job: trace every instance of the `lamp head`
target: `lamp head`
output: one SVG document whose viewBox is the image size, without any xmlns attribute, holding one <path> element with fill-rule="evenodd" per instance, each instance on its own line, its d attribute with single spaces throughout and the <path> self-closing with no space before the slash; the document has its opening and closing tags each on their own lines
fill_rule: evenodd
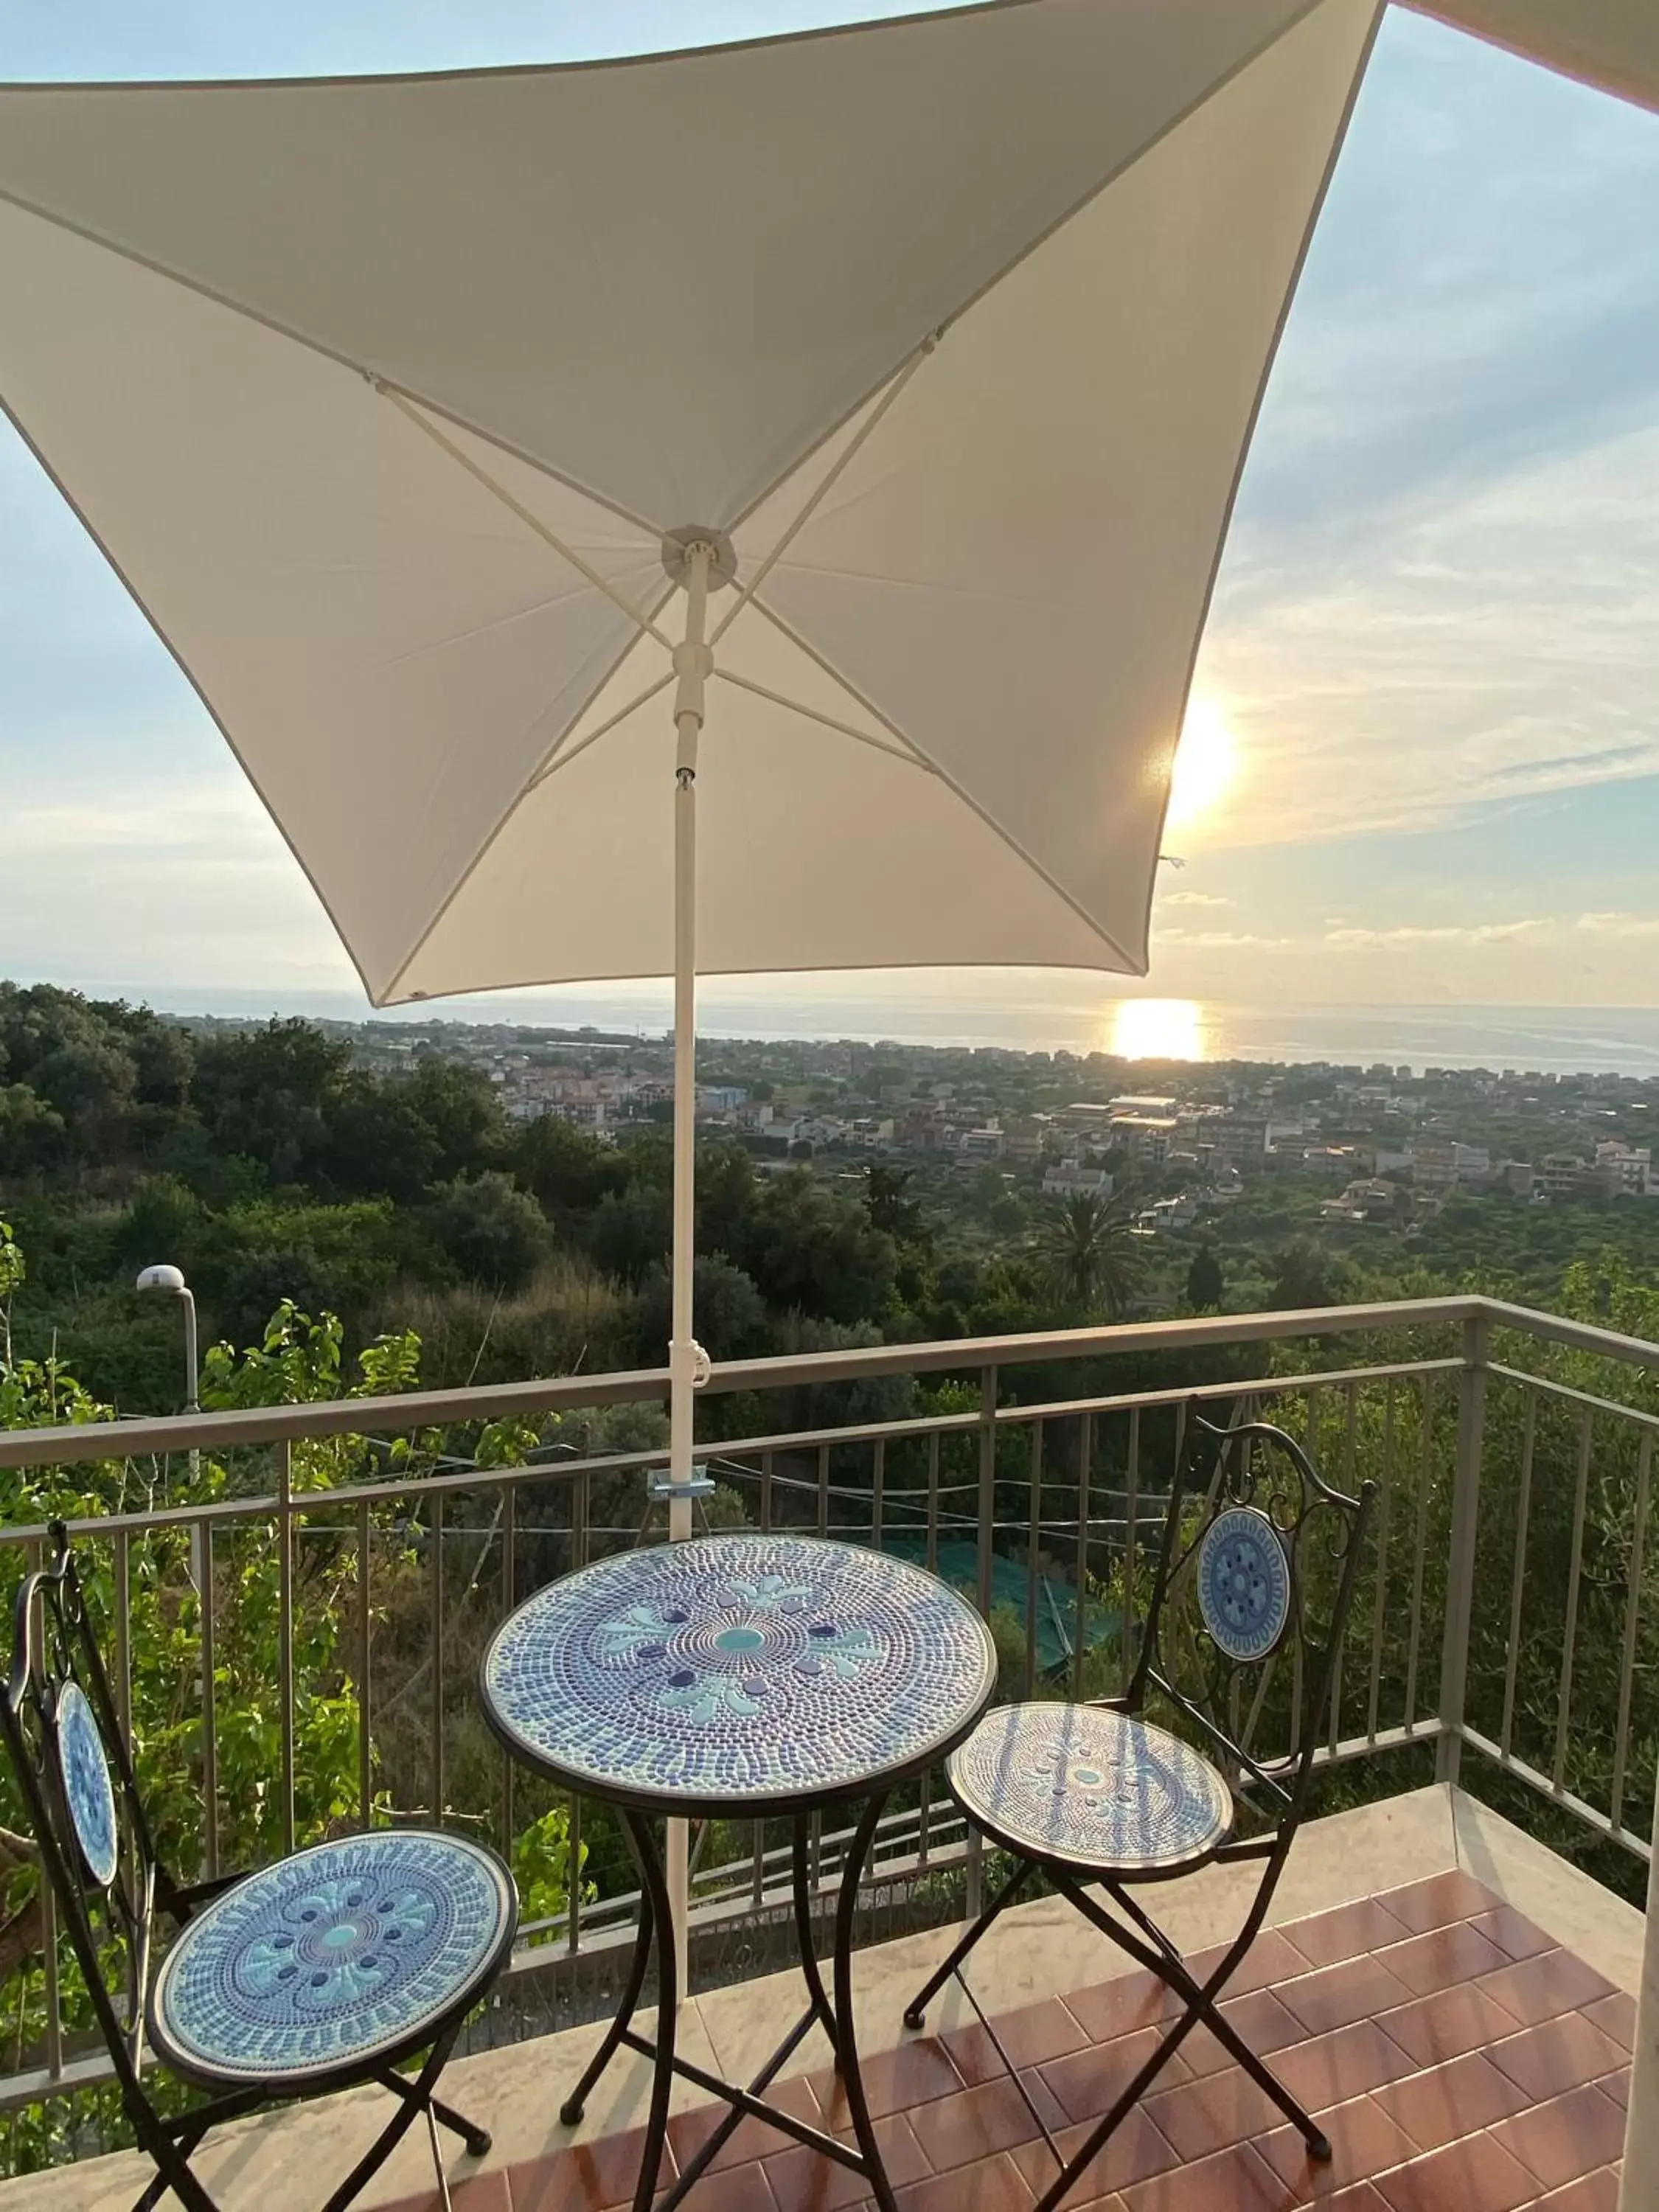
<svg viewBox="0 0 1659 2212">
<path fill-rule="evenodd" d="M 183 1294 L 187 1287 L 185 1276 L 180 1269 L 170 1264 L 157 1264 L 143 1268 L 137 1279 L 136 1288 L 140 1291 L 155 1291 L 176 1296 Z"/>
</svg>

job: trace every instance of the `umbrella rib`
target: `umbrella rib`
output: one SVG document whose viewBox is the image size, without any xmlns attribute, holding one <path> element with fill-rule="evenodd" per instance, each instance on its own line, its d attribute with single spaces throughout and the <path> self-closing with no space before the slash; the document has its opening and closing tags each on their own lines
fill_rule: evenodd
<svg viewBox="0 0 1659 2212">
<path fill-rule="evenodd" d="M 676 680 L 672 671 L 655 681 L 567 750 L 562 749 L 567 739 L 561 740 L 526 783 L 521 797 L 539 787 L 556 771 L 564 768 Z"/>
<path fill-rule="evenodd" d="M 711 648 L 718 644 L 744 608 L 757 593 L 782 556 L 896 400 L 922 362 L 934 349 L 938 339 L 930 334 L 902 366 L 860 428 L 823 477 L 748 582 L 740 585 L 735 601 L 716 627 L 709 641 Z"/>
<path fill-rule="evenodd" d="M 639 629 L 670 651 L 672 642 L 651 618 L 644 615 L 598 570 L 492 477 L 398 390 L 382 380 L 372 379 L 375 390 L 549 547 L 579 571 L 592 585 L 617 605 Z"/>
<path fill-rule="evenodd" d="M 929 774 L 937 772 L 913 750 L 905 750 L 852 725 L 831 716 L 719 665 L 712 672 L 717 678 L 806 719 Z M 663 685 L 672 679 L 664 678 Z"/>
<path fill-rule="evenodd" d="M 933 773 L 1124 963 L 1124 972 L 1133 975 L 1145 974 L 1146 969 L 1021 842 L 961 785 L 941 763 L 928 754 L 809 641 L 765 602 L 756 599 L 756 608 L 867 713 L 879 721 L 921 766 Z"/>
</svg>

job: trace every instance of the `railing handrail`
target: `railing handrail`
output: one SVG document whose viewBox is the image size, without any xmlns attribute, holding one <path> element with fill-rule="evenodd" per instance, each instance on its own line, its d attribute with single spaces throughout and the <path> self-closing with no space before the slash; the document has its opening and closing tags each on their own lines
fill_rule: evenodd
<svg viewBox="0 0 1659 2212">
<path fill-rule="evenodd" d="M 1466 1292 L 1417 1300 L 1124 1323 L 1005 1335 L 890 1345 L 716 1364 L 702 1394 L 757 1393 L 891 1376 L 994 1368 L 1045 1362 L 1463 1323 L 1485 1313 L 1499 1327 L 1547 1328 L 1552 1318 Z M 0 1469 L 149 1455 L 346 1434 L 412 1430 L 665 1398 L 670 1382 L 666 1367 L 440 1390 L 0 1431 Z M 1659 1346 L 1562 1322 L 1573 1344 L 1600 1336 L 1609 1353 L 1659 1369 Z"/>
</svg>

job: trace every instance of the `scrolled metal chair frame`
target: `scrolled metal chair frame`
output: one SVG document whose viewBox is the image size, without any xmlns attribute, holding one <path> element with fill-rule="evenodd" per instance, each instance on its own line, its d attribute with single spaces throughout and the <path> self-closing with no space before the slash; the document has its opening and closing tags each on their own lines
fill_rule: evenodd
<svg viewBox="0 0 1659 2212">
<path fill-rule="evenodd" d="M 217 2092 L 205 2075 L 190 2085 L 210 2092 L 206 2100 L 178 2115 L 163 2113 L 146 2087 L 147 2002 L 157 1957 L 156 1922 L 167 1919 L 178 1927 L 246 1878 L 238 1873 L 188 1884 L 179 1881 L 161 1859 L 64 1524 L 52 1522 L 52 1559 L 27 1574 L 15 1595 L 11 1669 L 0 1687 L 0 1725 L 25 1801 L 46 1883 L 75 1958 L 135 2137 L 157 2169 L 132 2212 L 149 2212 L 169 2187 L 189 2212 L 216 2212 L 213 2198 L 189 2164 L 211 2129 L 258 2111 L 374 2081 L 393 2093 L 398 2104 L 387 2124 L 326 2201 L 322 2212 L 344 2212 L 417 2118 L 426 2118 L 443 2203 L 451 2201 L 435 2130 L 439 2123 L 459 2136 L 471 2156 L 486 2154 L 490 2136 L 437 2099 L 434 2088 L 465 2021 L 504 1965 L 516 1932 L 516 1916 L 509 1913 L 500 1941 L 481 1971 L 459 1989 L 454 2002 L 406 2043 L 311 2075 L 301 2088 L 249 2083 Z M 88 1700 L 101 1738 L 115 1801 L 118 1855 L 113 1880 L 101 1885 L 86 1865 L 64 1793 L 59 1746 L 59 1714 L 65 1689 L 73 1681 Z M 396 2069 L 425 2053 L 413 2075 Z"/>
<path fill-rule="evenodd" d="M 1018 1860 L 1012 1874 L 904 2011 L 905 2027 L 921 2029 L 928 2004 L 949 1978 L 958 1982 L 1054 2155 L 1059 2170 L 1035 2212 L 1053 2212 L 1200 2021 L 1301 2133 L 1314 2160 L 1328 2160 L 1332 2147 L 1322 2130 L 1218 2009 L 1223 1994 L 1261 1929 L 1308 1802 L 1375 1492 L 1369 1481 L 1352 1498 L 1328 1485 L 1297 1439 L 1273 1424 L 1249 1419 L 1224 1429 L 1202 1419 L 1193 1405 L 1184 1424 L 1190 1452 L 1178 1455 L 1144 1629 L 1126 1692 L 1084 1702 L 1088 1708 L 1141 1717 L 1151 1705 L 1212 1760 L 1252 1824 L 1246 1835 L 1237 1820 L 1212 1849 L 1173 1868 L 1099 1867 L 1066 1855 L 1036 1852 L 979 1821 L 990 1843 Z M 1094 1926 L 1182 2001 L 1154 2049 L 1072 2156 L 1066 2160 L 961 1971 L 969 1954 L 997 1919 L 1040 1875 Z M 1269 1515 L 1284 1546 L 1290 1583 L 1287 1621 L 1260 1659 L 1231 1659 L 1188 1615 L 1205 1534 L 1231 1506 L 1255 1507 Z M 1130 1893 L 1135 1887 L 1194 1872 L 1200 1865 L 1260 1861 L 1262 1873 L 1237 1935 L 1200 1983 L 1176 1946 Z M 1294 1669 L 1291 1745 L 1279 1757 L 1261 1757 L 1252 1744 L 1280 1659 L 1289 1650 Z M 1313 1547 L 1322 1544 L 1335 1579 L 1322 1645 L 1313 1636 L 1307 1573 Z M 1198 1676 L 1202 1695 L 1182 1687 L 1176 1638 Z M 1188 1461 L 1212 1448 L 1216 1456 L 1207 1480 L 1194 1481 Z M 1255 1668 L 1257 1680 L 1247 1706 L 1239 1686 Z"/>
</svg>

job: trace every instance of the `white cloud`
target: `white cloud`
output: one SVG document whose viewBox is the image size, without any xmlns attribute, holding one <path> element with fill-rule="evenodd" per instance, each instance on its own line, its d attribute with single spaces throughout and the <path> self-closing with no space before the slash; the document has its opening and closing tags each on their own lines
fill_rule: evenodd
<svg viewBox="0 0 1659 2212">
<path fill-rule="evenodd" d="M 1385 830 L 1425 830 L 1484 806 L 1577 786 L 1659 775 L 1659 424 L 1570 455 L 1524 465 L 1503 481 L 1449 492 L 1433 513 L 1370 517 L 1346 556 L 1332 563 L 1312 545 L 1267 574 L 1247 560 L 1231 574 L 1206 640 L 1199 680 L 1224 704 L 1250 768 L 1227 803 L 1187 833 L 1194 846 L 1267 845 Z"/>
<path fill-rule="evenodd" d="M 1161 896 L 1159 905 L 1164 908 L 1224 908 L 1232 906 L 1235 902 L 1225 897 L 1185 890 L 1169 892 Z"/>
<path fill-rule="evenodd" d="M 135 984 L 351 986 L 350 963 L 281 837 L 228 753 L 213 772 L 189 779 L 106 773 L 95 779 L 96 796 L 67 795 L 44 775 L 16 793 L 0 835 L 8 896 L 0 907 L 0 976 Z"/>
<path fill-rule="evenodd" d="M 131 787 L 125 797 L 106 796 L 99 801 L 48 799 L 19 805 L 8 813 L 5 832 L 7 849 L 14 858 L 26 854 L 71 857 L 82 863 L 94 852 L 143 851 L 169 858 L 185 850 L 223 854 L 229 848 L 270 850 L 276 837 L 253 793 L 234 774 L 223 783 L 184 784 L 156 790 L 149 778 Z"/>
<path fill-rule="evenodd" d="M 1470 945 L 1497 945 L 1556 932 L 1559 926 L 1552 918 L 1539 917 L 1496 923 L 1433 925 L 1399 925 L 1382 928 L 1334 923 L 1327 929 L 1322 942 L 1328 947 L 1346 950 L 1395 945 L 1437 944 Z"/>
<path fill-rule="evenodd" d="M 1283 948 L 1295 945 L 1298 940 L 1286 937 L 1273 937 L 1224 930 L 1187 931 L 1178 927 L 1164 927 L 1158 932 L 1158 945 L 1209 949 Z"/>
<path fill-rule="evenodd" d="M 1624 912 L 1584 912 L 1577 917 L 1576 927 L 1579 931 L 1624 939 L 1659 937 L 1659 916 L 1638 915 Z"/>
</svg>

